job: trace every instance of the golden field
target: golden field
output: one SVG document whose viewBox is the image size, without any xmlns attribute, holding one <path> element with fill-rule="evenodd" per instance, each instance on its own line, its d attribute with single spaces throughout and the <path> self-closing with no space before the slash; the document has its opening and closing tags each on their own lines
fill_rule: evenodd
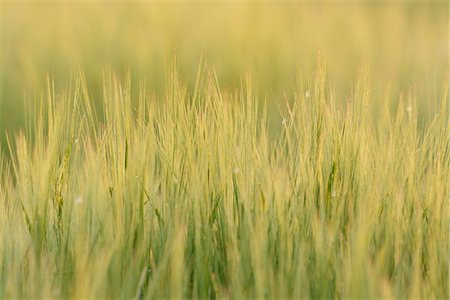
<svg viewBox="0 0 450 300">
<path fill-rule="evenodd" d="M 449 297 L 450 176 L 449 77 L 449 6 L 447 2 L 395 1 L 218 2 L 76 1 L 1 1 L 0 6 L 0 292 L 0 298 L 138 298 L 270 298 L 408 298 L 445 299 Z"/>
</svg>

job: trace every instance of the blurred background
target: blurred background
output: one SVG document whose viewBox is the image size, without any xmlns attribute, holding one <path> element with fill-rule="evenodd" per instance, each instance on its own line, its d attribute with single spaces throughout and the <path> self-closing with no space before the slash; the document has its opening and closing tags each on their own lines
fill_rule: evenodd
<svg viewBox="0 0 450 300">
<path fill-rule="evenodd" d="M 0 15 L 0 138 L 4 138 L 5 129 L 12 131 L 24 125 L 24 110 L 42 90 L 45 74 L 50 73 L 54 78 L 57 89 L 66 86 L 79 65 L 85 71 L 90 91 L 95 98 L 101 101 L 102 71 L 108 66 L 121 75 L 130 69 L 133 83 L 145 80 L 149 89 L 156 93 L 163 92 L 168 68 L 176 58 L 181 78 L 188 83 L 193 81 L 201 55 L 215 69 L 222 89 L 236 89 L 245 74 L 251 74 L 258 87 L 261 97 L 266 96 L 274 113 L 278 115 L 278 107 L 284 103 L 283 91 L 291 91 L 299 74 L 314 74 L 319 50 L 325 60 L 330 81 L 344 100 L 354 86 L 360 69 L 363 65 L 369 75 L 372 100 L 390 97 L 395 100 L 400 93 L 414 91 L 423 115 L 432 113 L 445 82 L 448 69 L 448 23 L 449 11 L 447 2 L 388 1 L 372 2 L 359 1 L 294 3 L 290 2 L 272 3 L 179 2 L 171 3 L 135 1 L 131 2 L 71 2 L 37 1 L 1 2 Z"/>
</svg>

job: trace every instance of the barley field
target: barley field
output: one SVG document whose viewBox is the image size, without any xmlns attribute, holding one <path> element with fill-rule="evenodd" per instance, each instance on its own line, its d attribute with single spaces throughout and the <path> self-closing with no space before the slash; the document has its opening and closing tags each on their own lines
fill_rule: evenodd
<svg viewBox="0 0 450 300">
<path fill-rule="evenodd" d="M 300 2 L 150 1 L 0 1 L 0 299 L 310 299 L 448 299 L 450 295 L 450 184 L 449 3 L 440 1 L 304 1 Z"/>
</svg>

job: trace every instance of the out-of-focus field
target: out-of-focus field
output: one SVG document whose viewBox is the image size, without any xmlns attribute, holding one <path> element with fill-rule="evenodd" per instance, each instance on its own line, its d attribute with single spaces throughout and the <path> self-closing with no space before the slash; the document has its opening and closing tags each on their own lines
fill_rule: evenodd
<svg viewBox="0 0 450 300">
<path fill-rule="evenodd" d="M 450 299 L 450 126 L 448 94 L 448 2 L 437 2 L 351 1 L 290 3 L 128 2 L 0 1 L 0 299 L 186 299 L 404 299 Z"/>
<path fill-rule="evenodd" d="M 80 67 L 85 71 L 91 92 L 97 96 L 101 96 L 102 72 L 108 66 L 120 74 L 131 71 L 133 83 L 145 80 L 151 91 L 161 92 L 164 87 L 167 67 L 176 59 L 181 77 L 191 82 L 201 56 L 215 69 L 222 88 L 238 88 L 246 73 L 251 74 L 259 89 L 278 113 L 278 106 L 285 103 L 281 92 L 290 90 L 299 74 L 310 74 L 315 68 L 319 50 L 325 59 L 329 78 L 343 99 L 350 92 L 361 67 L 366 67 L 371 83 L 371 92 L 375 102 L 388 96 L 396 99 L 399 92 L 413 91 L 418 99 L 421 114 L 428 114 L 433 108 L 448 65 L 448 8 L 445 1 L 435 3 L 383 1 L 379 3 L 367 3 L 363 1 L 289 3 L 210 3 L 201 1 L 192 3 L 158 3 L 134 1 L 130 3 L 111 1 L 93 3 L 80 1 L 61 3 L 54 1 L 18 2 L 9 1 L 1 3 L 0 31 L 0 124 L 1 132 L 23 124 L 23 108 L 31 103 L 42 85 L 45 72 L 50 73 L 55 79 L 57 87 L 66 86 L 73 71 Z"/>
</svg>

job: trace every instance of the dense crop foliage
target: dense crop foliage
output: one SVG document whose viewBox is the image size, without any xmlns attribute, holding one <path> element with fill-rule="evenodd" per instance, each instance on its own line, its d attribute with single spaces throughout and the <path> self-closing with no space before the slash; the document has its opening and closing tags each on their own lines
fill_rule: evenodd
<svg viewBox="0 0 450 300">
<path fill-rule="evenodd" d="M 11 142 L 12 160 L 3 164 L 0 197 L 2 208 L 0 216 L 1 297 L 135 297 L 268 297 L 272 298 L 299 297 L 405 297 L 448 298 L 449 198 L 450 151 L 448 115 L 444 98 L 434 118 L 422 128 L 418 126 L 416 108 L 413 96 L 402 99 L 394 115 L 385 110 L 378 120 L 371 119 L 370 96 L 365 78 L 360 80 L 344 108 L 337 107 L 333 92 L 327 88 L 323 67 L 319 69 L 315 79 L 296 88 L 275 138 L 269 138 L 266 106 L 258 104 L 253 86 L 248 80 L 236 93 L 222 93 L 213 72 L 200 68 L 194 89 L 185 88 L 172 71 L 165 96 L 159 102 L 147 94 L 143 86 L 138 95 L 130 94 L 130 83 L 122 84 L 112 73 L 105 73 L 103 106 L 104 116 L 97 118 L 82 74 L 77 77 L 70 88 L 57 95 L 50 79 L 45 94 L 37 106 L 35 123 L 29 132 L 16 135 Z M 137 105 L 132 105 L 132 97 L 138 98 Z"/>
<path fill-rule="evenodd" d="M 302 298 L 405 298 L 446 299 L 450 298 L 450 109 L 448 93 L 448 2 L 432 2 L 363 1 L 287 3 L 230 3 L 74 2 L 0 1 L 0 298 L 78 299 L 239 298 L 297 299 Z"/>
</svg>

